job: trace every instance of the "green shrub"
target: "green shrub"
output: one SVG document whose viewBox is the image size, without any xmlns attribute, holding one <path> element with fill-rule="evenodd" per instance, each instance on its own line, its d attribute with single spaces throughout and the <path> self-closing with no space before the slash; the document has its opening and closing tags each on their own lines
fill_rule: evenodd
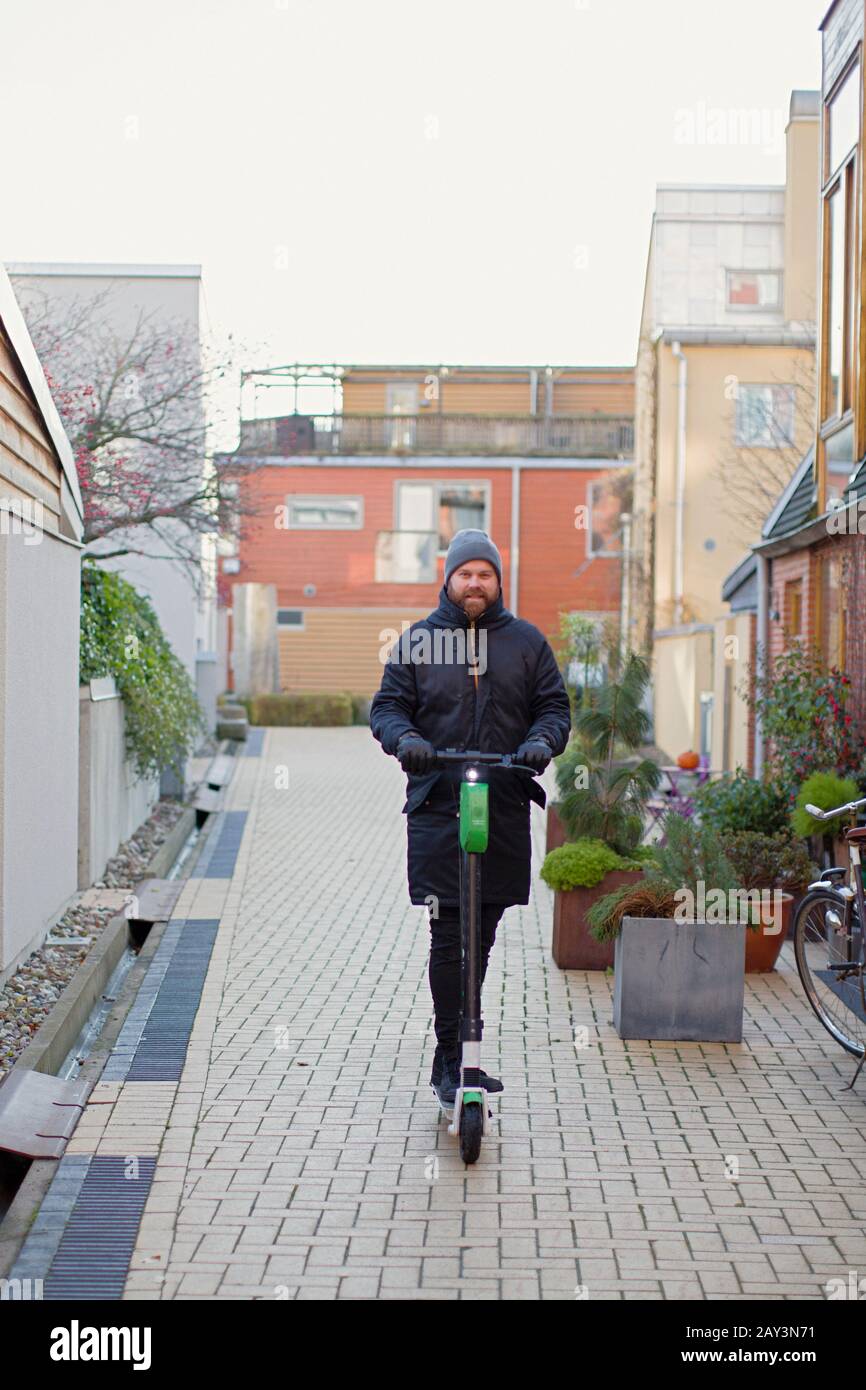
<svg viewBox="0 0 866 1390">
<path fill-rule="evenodd" d="M 591 703 L 577 715 L 573 739 L 556 762 L 559 815 L 570 839 L 599 838 L 621 854 L 632 854 L 643 836 L 645 803 L 660 781 L 661 771 L 653 761 L 631 756 L 649 736 L 651 722 L 643 706 L 651 674 L 648 665 L 638 654 L 630 653 L 620 676 L 592 693 Z"/>
<path fill-rule="evenodd" d="M 737 876 L 739 886 L 748 891 L 755 889 L 776 888 L 796 893 L 818 876 L 818 868 L 811 860 L 802 840 L 795 837 L 789 826 L 776 834 L 768 835 L 748 830 L 723 834 L 722 839 L 723 849 Z"/>
<path fill-rule="evenodd" d="M 352 721 L 353 725 L 369 725 L 370 721 L 370 709 L 372 697 L 353 694 L 350 695 L 352 706 Z"/>
<path fill-rule="evenodd" d="M 753 712 L 760 715 L 766 747 L 767 765 L 789 795 L 789 806 L 793 803 L 795 789 L 818 769 L 825 768 L 843 776 L 857 771 L 861 754 L 862 740 L 854 723 L 854 712 L 849 710 L 852 679 L 836 667 L 828 667 L 820 652 L 795 644 L 768 662 L 766 671 L 759 672 L 752 667 L 740 688 Z"/>
<path fill-rule="evenodd" d="M 725 855 L 719 834 L 709 825 L 698 825 L 696 821 L 670 811 L 663 822 L 666 844 L 654 846 L 655 861 L 646 868 L 647 877 L 665 882 L 673 891 L 685 887 L 697 898 L 699 894 L 698 884 L 702 881 L 706 889 L 728 891 L 739 886 L 733 867 Z"/>
<path fill-rule="evenodd" d="M 638 862 L 644 867 L 657 862 L 656 846 L 652 844 L 638 845 L 631 853 L 631 859 Z"/>
<path fill-rule="evenodd" d="M 194 749 L 208 727 L 188 673 L 166 640 L 150 601 L 119 575 L 85 561 L 81 575 L 80 680 L 83 684 L 100 677 L 113 676 L 124 705 L 127 752 L 139 776 L 152 777 L 171 766 L 179 775 L 185 758 Z"/>
<path fill-rule="evenodd" d="M 596 886 L 610 872 L 617 869 L 638 869 L 643 866 L 636 860 L 625 858 L 617 853 L 601 840 L 584 838 L 564 844 L 546 855 L 540 871 L 541 876 L 552 890 L 568 891 L 578 888 Z"/>
<path fill-rule="evenodd" d="M 251 725 L 262 726 L 326 726 L 351 725 L 353 721 L 352 697 L 345 693 L 281 693 L 252 696 L 241 702 L 246 706 Z"/>
<path fill-rule="evenodd" d="M 787 827 L 789 812 L 789 802 L 784 790 L 775 784 L 751 777 L 740 766 L 732 778 L 724 778 L 707 783 L 696 792 L 695 798 L 701 821 L 721 833 L 737 831 L 752 831 L 771 836 Z"/>
<path fill-rule="evenodd" d="M 832 773 L 812 773 L 800 787 L 790 818 L 795 833 L 804 837 L 817 833 L 827 836 L 836 836 L 842 833 L 847 817 L 838 817 L 830 821 L 818 821 L 804 809 L 808 802 L 825 811 L 859 798 L 858 784 L 852 778 L 842 778 Z"/>
</svg>

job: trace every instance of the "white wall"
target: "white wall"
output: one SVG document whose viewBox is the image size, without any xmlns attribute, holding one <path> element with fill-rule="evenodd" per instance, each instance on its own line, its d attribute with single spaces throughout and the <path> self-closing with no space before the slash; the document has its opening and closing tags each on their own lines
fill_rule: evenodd
<svg viewBox="0 0 866 1390">
<path fill-rule="evenodd" d="M 38 945 L 77 888 L 79 548 L 41 532 L 39 544 L 27 545 L 25 536 L 0 535 L 0 833 L 3 847 L 0 856 L 0 978 Z"/>
<path fill-rule="evenodd" d="M 126 755 L 124 705 L 118 694 L 95 700 L 91 691 L 99 682 L 81 687 L 79 698 L 80 721 L 78 886 L 84 889 L 100 878 L 108 860 L 148 817 L 159 796 L 159 779 L 139 779 Z"/>
<path fill-rule="evenodd" d="M 654 321 L 662 326 L 697 327 L 724 326 L 743 330 L 761 326 L 781 326 L 784 321 L 783 307 L 744 310 L 730 309 L 726 303 L 726 270 L 782 270 L 784 265 L 784 188 L 768 187 L 718 189 L 708 186 L 704 188 L 658 188 L 654 233 Z"/>
</svg>

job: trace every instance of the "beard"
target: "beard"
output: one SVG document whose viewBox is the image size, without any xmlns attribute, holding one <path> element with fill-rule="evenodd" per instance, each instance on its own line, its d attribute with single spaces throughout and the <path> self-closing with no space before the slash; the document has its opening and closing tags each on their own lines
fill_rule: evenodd
<svg viewBox="0 0 866 1390">
<path fill-rule="evenodd" d="M 469 614 L 474 610 L 476 615 L 486 610 L 495 600 L 500 592 L 498 587 L 496 594 L 489 598 L 483 593 L 475 595 L 466 595 L 458 599 L 446 588 L 446 592 L 455 604 Z"/>
</svg>

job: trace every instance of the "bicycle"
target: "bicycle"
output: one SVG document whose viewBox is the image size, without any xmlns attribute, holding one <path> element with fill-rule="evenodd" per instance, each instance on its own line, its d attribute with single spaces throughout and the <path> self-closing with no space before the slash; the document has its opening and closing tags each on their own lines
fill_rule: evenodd
<svg viewBox="0 0 866 1390">
<path fill-rule="evenodd" d="M 489 835 L 489 787 L 485 773 L 489 765 L 537 774 L 537 770 L 514 761 L 514 755 L 445 749 L 435 751 L 436 762 L 443 764 L 462 764 L 459 807 L 459 880 L 461 935 L 461 1003 L 459 1037 L 461 1045 L 460 1084 L 456 1089 L 454 1107 L 447 1107 L 437 1098 L 440 1110 L 451 1118 L 447 1133 L 459 1136 L 460 1154 L 465 1164 L 475 1163 L 479 1157 L 483 1135 L 487 1134 L 492 1113 L 487 1107 L 487 1094 L 480 1082 L 482 1024 L 481 1013 L 480 955 L 481 855 L 487 850 Z"/>
<path fill-rule="evenodd" d="M 811 883 L 794 916 L 794 953 L 800 978 L 809 1001 L 820 1022 L 845 1051 L 861 1059 L 848 1089 L 853 1088 L 866 1057 L 866 946 L 863 925 L 866 920 L 866 906 L 860 848 L 866 841 L 866 827 L 852 827 L 844 833 L 849 855 L 849 866 L 822 869 L 821 879 Z M 864 798 L 827 812 L 808 804 L 805 809 L 817 820 L 827 821 L 846 814 L 854 815 L 866 802 Z M 851 883 L 840 882 L 850 874 Z"/>
</svg>

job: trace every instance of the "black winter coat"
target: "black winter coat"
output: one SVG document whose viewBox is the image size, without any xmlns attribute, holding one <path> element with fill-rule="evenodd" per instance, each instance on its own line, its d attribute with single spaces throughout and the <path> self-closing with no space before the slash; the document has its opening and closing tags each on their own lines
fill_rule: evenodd
<svg viewBox="0 0 866 1390">
<path fill-rule="evenodd" d="M 449 599 L 443 584 L 438 608 L 426 618 L 412 624 L 393 646 L 371 706 L 370 729 L 387 754 L 395 754 L 399 737 L 412 730 L 436 747 L 514 753 L 522 742 L 541 734 L 556 756 L 568 743 L 571 719 L 569 698 L 550 645 L 537 627 L 506 610 L 501 594 L 472 624 L 464 610 Z M 459 765 L 419 774 L 407 774 L 407 797 L 402 810 L 407 816 L 407 868 L 411 903 L 421 905 L 434 896 L 442 906 L 459 905 Z M 492 767 L 487 770 L 490 802 L 488 850 L 481 856 L 481 901 L 507 905 L 528 903 L 531 865 L 530 800 L 546 805 L 545 791 L 529 773 Z M 478 680 L 461 648 L 474 640 L 480 664 Z"/>
</svg>

